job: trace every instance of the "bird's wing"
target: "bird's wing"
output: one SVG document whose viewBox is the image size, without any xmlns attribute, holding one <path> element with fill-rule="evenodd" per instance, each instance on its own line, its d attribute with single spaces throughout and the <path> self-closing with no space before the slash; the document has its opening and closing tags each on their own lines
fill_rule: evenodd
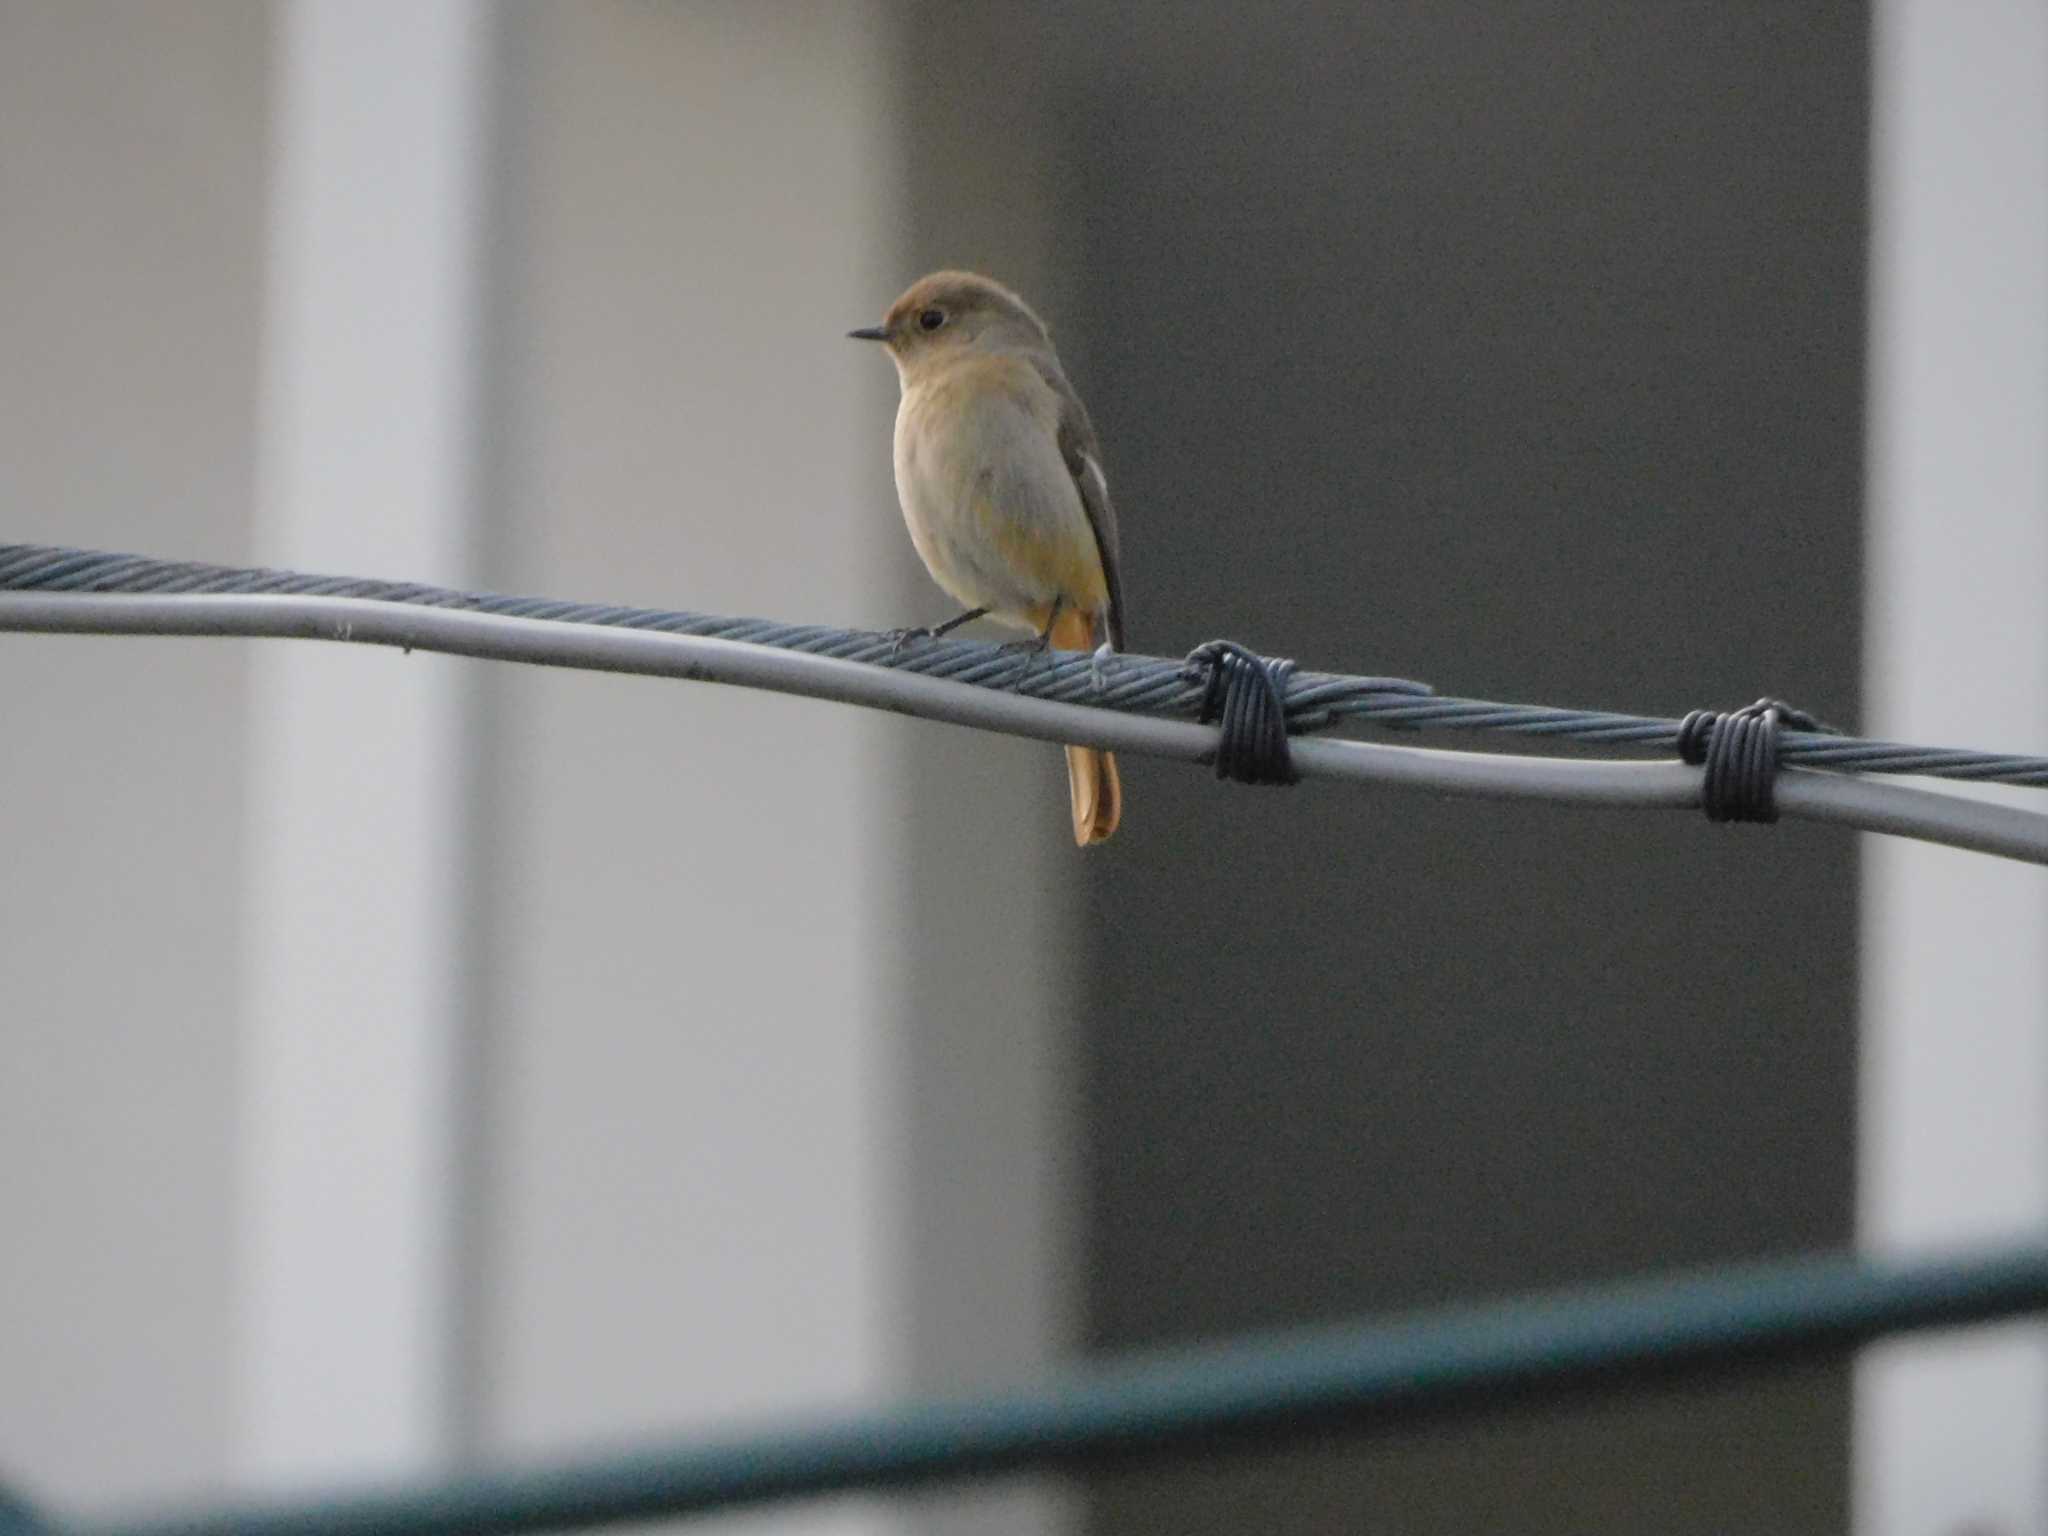
<svg viewBox="0 0 2048 1536">
<path fill-rule="evenodd" d="M 1124 648 L 1124 605 L 1121 585 L 1117 525 L 1103 470 L 1099 443 L 1085 407 L 1051 354 L 1034 354 L 1032 360 L 1038 373 L 1059 398 L 1058 447 L 1073 478 L 1095 537 L 1109 595 L 1109 607 L 1105 620 L 1110 645 L 1119 650 Z"/>
</svg>

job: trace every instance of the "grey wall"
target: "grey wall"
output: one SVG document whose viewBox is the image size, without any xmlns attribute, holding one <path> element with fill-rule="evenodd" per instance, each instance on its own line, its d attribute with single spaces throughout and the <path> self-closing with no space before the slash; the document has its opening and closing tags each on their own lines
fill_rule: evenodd
<svg viewBox="0 0 2048 1536">
<path fill-rule="evenodd" d="M 0 893 L 0 1201 L 0 1478 L 17 1471 L 36 1493 L 85 1505 L 219 1480 L 227 1463 L 231 1221 L 246 652 L 227 644 L 9 637 L 0 646 L 0 793 L 8 823 Z M 5 0 L 0 18 L 0 536 L 234 560 L 248 556 L 253 474 L 267 23 L 260 7 L 209 2 L 166 7 Z"/>
<path fill-rule="evenodd" d="M 904 910 L 931 830 L 908 723 L 766 696 L 322 649 L 286 679 L 237 644 L 8 638 L 0 653 L 10 704 L 0 781 L 14 810 L 0 892 L 6 1067 L 0 1081 L 0 1227 L 0 1478 L 63 1510 L 302 1479 L 310 1446 L 340 1471 L 544 1453 L 1032 1370 L 1054 1349 L 1063 1194 L 1047 976 L 937 1037 L 911 1028 L 908 994 L 947 973 Z M 419 522 L 460 522 L 453 483 L 415 523 L 375 484 L 393 401 L 445 405 L 430 370 L 476 371 L 477 504 L 475 551 L 440 548 L 432 578 L 886 626 L 924 598 L 888 481 L 893 378 L 843 331 L 880 313 L 908 266 L 886 8 L 824 4 L 504 6 L 473 30 L 489 57 L 461 58 L 468 5 L 369 19 L 340 5 L 122 7 L 0 2 L 0 535 L 234 561 L 288 549 L 315 569 L 405 570 Z M 436 138 L 405 169 L 473 155 L 485 225 L 476 334 L 404 199 L 423 179 L 356 174 L 430 68 L 459 83 L 471 62 L 486 99 L 473 144 Z M 463 985 L 407 992 L 405 1027 L 366 1004 L 363 1039 L 462 1033 L 460 1080 L 444 1102 L 429 1071 L 362 1072 L 347 1031 L 364 976 L 349 924 L 304 920 L 322 901 L 393 924 Z M 463 676 L 432 722 L 460 738 L 461 825 L 430 847 L 391 834 L 417 762 L 362 766 L 429 736 L 419 716 L 348 715 L 336 679 L 399 666 Z M 1013 966 L 1029 977 L 1050 933 L 1033 840 L 981 813 Z M 1007 1490 L 918 1508 L 980 1529 L 1043 1530 L 1044 1502 Z M 848 1503 L 773 1515 L 777 1530 L 886 1529 L 901 1511 Z M 1049 830 L 1065 818 L 1055 751 L 1008 753 Z M 358 733 L 306 776 L 277 745 L 297 720 Z M 364 867 L 406 853 L 381 900 L 332 877 L 328 852 Z M 410 299 L 449 347 L 388 345 Z M 251 897 L 297 851 L 297 905 Z M 362 336 L 340 359 L 290 335 L 309 314 L 322 342 Z M 335 1380 L 314 1360 L 414 1364 Z M 332 1242 L 348 1251 L 307 1286 L 305 1256 Z M 446 1196 L 454 1232 L 406 1220 Z M 337 777 L 360 785 L 360 804 L 316 798 Z M 264 1246 L 279 1211 L 306 1243 Z M 317 1012 L 333 1057 L 301 1051 Z M 456 1338 L 415 1337 L 447 1308 Z M 304 1097 L 278 1092 L 280 1051 Z M 434 466 L 393 472 L 411 494 Z"/>
<path fill-rule="evenodd" d="M 1669 711 L 1779 691 L 1855 723 L 1864 51 L 1860 8 L 1411 5 L 1269 17 L 1089 2 L 1049 15 L 933 7 L 526 8 L 493 295 L 486 577 L 496 585 L 900 624 L 939 612 L 888 506 L 886 369 L 836 337 L 923 267 L 962 261 L 1011 277 L 1047 310 L 1103 432 L 1126 532 L 1133 644 L 1171 652 L 1220 632 L 1330 666 L 1409 672 L 1451 690 Z M 1086 856 L 1066 846 L 1057 754 L 937 728 L 609 680 L 497 675 L 485 687 L 473 890 L 481 1054 L 464 1432 L 471 1448 L 513 1454 L 809 1400 L 1028 1373 L 1064 1329 L 1103 1349 L 1844 1240 L 1849 1222 L 1853 868 L 1841 837 L 1339 792 L 1248 793 L 1133 760 L 1126 831 Z M 10 1068 L 0 1082 L 1 1223 L 18 1234 L 0 1274 L 0 1456 L 52 1500 L 85 1503 L 216 1481 L 227 1459 L 246 674 L 241 649 L 15 639 L 0 650 L 13 707 L 0 784 L 16 807 L 0 910 Z M 0 493 L 21 536 L 238 559 L 250 532 L 267 38 L 261 9 L 0 4 Z M 1843 1520 L 1844 1382 L 1826 1369 L 1769 1382 L 1102 1479 L 1084 1491 L 1101 1530 L 1654 1526 L 1831 1529 Z M 1045 1507 L 927 1501 L 909 1513 L 933 1527 L 1030 1527 Z M 782 456 L 763 399 L 791 402 L 812 451 Z M 815 356 L 795 388 L 763 360 Z"/>
<path fill-rule="evenodd" d="M 896 798 L 877 716 L 737 689 L 669 688 L 642 679 L 495 668 L 486 679 L 479 789 L 479 1133 L 469 1437 L 488 1455 L 537 1455 L 593 1440 L 696 1430 L 898 1390 L 902 1307 L 900 1069 L 890 967 Z M 602 593 L 621 602 L 886 624 L 897 611 L 880 569 L 892 380 L 843 333 L 884 302 L 889 269 L 878 233 L 890 193 L 883 64 L 862 9 L 733 4 L 522 6 L 513 11 L 493 327 L 501 359 L 490 424 L 486 583 L 504 590 Z M 820 1529 L 809 1510 L 781 1517 L 776 1529 Z"/>
<path fill-rule="evenodd" d="M 1152 6 L 1073 7 L 1007 51 L 929 7 L 925 91 L 943 102 L 1030 97 L 1051 159 L 1029 183 L 1051 213 L 1063 351 L 1102 431 L 1122 519 L 1133 645 L 1168 653 L 1221 633 L 1322 666 L 1417 675 L 1451 691 L 1672 713 L 1779 692 L 1853 723 L 1857 693 L 1865 38 L 1861 8 L 1584 4 L 1399 5 L 1270 16 Z M 1103 1349 L 1846 1241 L 1851 1227 L 1854 850 L 1843 836 L 1329 790 L 1242 792 L 1161 764 L 1131 763 L 1126 831 L 1085 866 L 1080 1002 L 1087 1340 Z M 1846 1384 L 1825 1370 L 1746 1392 L 1676 1394 L 1557 1417 L 1095 1484 L 1097 1530 L 1332 1530 L 1380 1516 L 1405 1529 L 1583 1529 L 1597 1516 L 1662 1528 L 1834 1529 L 1845 1519 Z M 1012 178 L 1016 139 L 992 128 L 979 177 Z"/>
</svg>

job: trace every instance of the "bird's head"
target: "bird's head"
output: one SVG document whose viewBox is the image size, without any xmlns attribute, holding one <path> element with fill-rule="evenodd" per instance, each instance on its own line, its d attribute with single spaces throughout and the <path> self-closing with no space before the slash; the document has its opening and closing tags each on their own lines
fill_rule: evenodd
<svg viewBox="0 0 2048 1536">
<path fill-rule="evenodd" d="M 851 338 L 882 342 L 903 373 L 969 349 L 988 352 L 1050 348 L 1049 334 L 1043 323 L 1015 293 L 987 277 L 964 271 L 938 271 L 920 279 L 891 305 L 881 325 L 849 331 Z"/>
</svg>

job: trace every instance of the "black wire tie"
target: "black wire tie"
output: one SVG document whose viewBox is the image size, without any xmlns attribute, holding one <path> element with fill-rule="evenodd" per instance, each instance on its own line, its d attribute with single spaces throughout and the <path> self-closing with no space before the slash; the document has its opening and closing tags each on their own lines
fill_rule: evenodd
<svg viewBox="0 0 2048 1536">
<path fill-rule="evenodd" d="M 1774 823 L 1778 818 L 1774 789 L 1781 756 L 1780 727 L 1811 731 L 1832 730 L 1804 711 L 1768 696 L 1732 713 L 1693 710 L 1681 721 L 1676 745 L 1681 758 L 1689 764 L 1704 765 L 1703 808 L 1710 821 Z"/>
<path fill-rule="evenodd" d="M 1197 648 L 1186 658 L 1189 667 L 1206 671 L 1206 684 L 1199 717 L 1201 723 L 1221 722 L 1215 766 L 1216 776 L 1245 784 L 1289 785 L 1299 781 L 1292 759 L 1286 718 L 1285 685 L 1296 664 L 1289 659 L 1263 657 L 1236 642 L 1216 639 Z"/>
</svg>

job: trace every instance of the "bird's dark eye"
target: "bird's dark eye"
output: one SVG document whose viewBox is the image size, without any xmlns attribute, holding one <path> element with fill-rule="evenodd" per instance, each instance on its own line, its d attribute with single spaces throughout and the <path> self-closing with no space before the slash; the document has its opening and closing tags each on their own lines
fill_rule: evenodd
<svg viewBox="0 0 2048 1536">
<path fill-rule="evenodd" d="M 937 308 L 926 308 L 919 313 L 918 322 L 921 328 L 928 332 L 938 330 L 945 322 L 947 317 L 943 311 Z"/>
</svg>

